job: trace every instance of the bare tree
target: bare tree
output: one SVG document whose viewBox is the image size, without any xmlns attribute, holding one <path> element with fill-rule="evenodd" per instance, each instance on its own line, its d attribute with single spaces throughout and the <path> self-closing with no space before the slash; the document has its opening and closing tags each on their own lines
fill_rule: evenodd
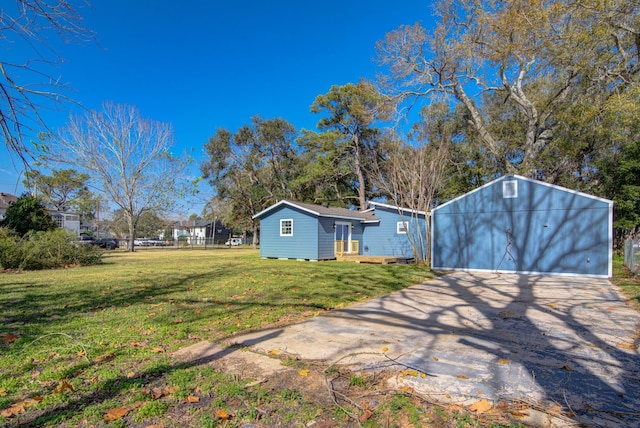
<svg viewBox="0 0 640 428">
<path fill-rule="evenodd" d="M 127 221 L 129 233 L 129 250 L 134 251 L 134 241 L 137 224 L 142 214 L 149 212 L 161 213 L 170 210 L 189 189 L 189 184 L 184 174 L 190 159 L 182 160 L 173 156 L 170 151 L 173 140 L 173 132 L 170 124 L 142 118 L 136 107 L 105 103 L 102 112 L 88 111 L 82 116 L 73 117 L 68 125 L 59 136 L 55 145 L 48 153 L 49 158 L 72 165 L 90 175 L 97 188 L 106 194 L 122 211 Z"/>
<path fill-rule="evenodd" d="M 32 155 L 25 141 L 26 134 L 35 133 L 48 129 L 40 113 L 43 109 L 53 107 L 69 99 L 65 94 L 68 89 L 61 81 L 60 77 L 53 74 L 54 70 L 53 66 L 60 63 L 61 59 L 56 51 L 49 43 L 50 35 L 54 34 L 64 42 L 89 40 L 93 38 L 93 33 L 82 26 L 82 19 L 76 8 L 68 0 L 15 0 L 15 6 L 5 4 L 0 10 L 0 40 L 4 49 L 9 49 L 10 56 L 3 52 L 4 59 L 0 59 L 0 133 L 10 154 L 16 154 L 25 164 Z"/>
<path fill-rule="evenodd" d="M 428 264 L 430 260 L 431 241 L 429 214 L 444 183 L 446 170 L 450 160 L 451 146 L 456 129 L 447 105 L 436 103 L 422 111 L 423 121 L 415 125 L 411 135 L 417 139 L 417 145 L 406 144 L 398 139 L 391 138 L 387 143 L 385 160 L 377 162 L 372 170 L 372 181 L 379 191 L 397 206 L 402 220 L 408 224 L 407 238 L 412 248 L 416 262 Z M 422 217 L 426 218 L 426 226 L 423 230 L 420 226 Z"/>
</svg>

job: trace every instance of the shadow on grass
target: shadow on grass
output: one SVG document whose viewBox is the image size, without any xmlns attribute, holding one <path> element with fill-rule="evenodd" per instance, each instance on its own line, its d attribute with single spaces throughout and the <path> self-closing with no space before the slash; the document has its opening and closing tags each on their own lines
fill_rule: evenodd
<svg viewBox="0 0 640 428">
<path fill-rule="evenodd" d="M 12 421 L 16 426 L 25 427 L 40 427 L 63 422 L 65 414 L 71 416 L 84 408 L 104 402 L 134 387 L 142 387 L 149 385 L 169 375 L 173 372 L 207 364 L 212 361 L 222 358 L 240 350 L 238 347 L 231 346 L 192 361 L 161 365 L 137 374 L 133 378 L 123 375 L 108 380 L 101 383 L 94 392 L 85 394 L 75 397 L 69 401 L 33 415 L 29 420 Z M 257 339 L 258 342 L 272 339 L 278 336 L 282 331 L 268 333 Z"/>
</svg>

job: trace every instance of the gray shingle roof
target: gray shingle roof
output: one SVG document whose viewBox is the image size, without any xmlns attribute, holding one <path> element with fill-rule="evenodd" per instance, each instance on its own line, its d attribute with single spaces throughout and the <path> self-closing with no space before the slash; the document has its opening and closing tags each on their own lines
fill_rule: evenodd
<svg viewBox="0 0 640 428">
<path fill-rule="evenodd" d="M 257 214 L 253 217 L 259 217 L 276 207 L 282 205 L 286 205 L 298 208 L 315 215 L 322 217 L 331 217 L 347 219 L 351 219 L 365 221 L 379 221 L 373 214 L 373 212 L 364 212 L 346 209 L 346 208 L 335 207 L 288 201 L 284 200 L 277 203 Z"/>
<path fill-rule="evenodd" d="M 1 194 L 0 192 L 0 209 L 4 209 L 8 208 L 9 205 L 14 202 L 18 199 L 18 197 L 14 195 L 2 192 Z"/>
</svg>

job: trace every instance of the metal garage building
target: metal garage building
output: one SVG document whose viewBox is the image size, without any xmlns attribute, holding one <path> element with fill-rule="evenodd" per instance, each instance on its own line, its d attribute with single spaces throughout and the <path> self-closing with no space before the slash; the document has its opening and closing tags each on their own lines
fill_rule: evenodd
<svg viewBox="0 0 640 428">
<path fill-rule="evenodd" d="M 468 270 L 549 274 L 582 275 L 601 277 L 612 277 L 612 238 L 613 202 L 572 190 L 515 175 L 504 176 L 432 210 L 432 268 L 437 269 Z"/>
</svg>

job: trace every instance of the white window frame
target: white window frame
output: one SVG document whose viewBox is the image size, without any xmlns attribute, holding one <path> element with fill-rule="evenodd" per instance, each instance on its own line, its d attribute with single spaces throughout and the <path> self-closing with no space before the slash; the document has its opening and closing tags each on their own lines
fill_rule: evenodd
<svg viewBox="0 0 640 428">
<path fill-rule="evenodd" d="M 284 237 L 288 237 L 293 236 L 293 219 L 280 219 L 280 236 Z M 283 233 L 283 225 L 285 222 L 289 222 L 290 226 L 290 233 Z"/>
<path fill-rule="evenodd" d="M 518 196 L 518 181 L 516 180 L 511 180 L 509 181 L 503 181 L 503 197 L 504 199 L 511 198 L 517 198 Z"/>
<path fill-rule="evenodd" d="M 407 234 L 407 233 L 409 226 L 407 221 L 398 221 L 397 224 L 397 234 Z"/>
<path fill-rule="evenodd" d="M 60 215 L 52 215 L 51 217 L 53 221 L 57 226 L 57 227 L 62 228 L 64 227 L 65 221 L 64 216 Z"/>
</svg>

